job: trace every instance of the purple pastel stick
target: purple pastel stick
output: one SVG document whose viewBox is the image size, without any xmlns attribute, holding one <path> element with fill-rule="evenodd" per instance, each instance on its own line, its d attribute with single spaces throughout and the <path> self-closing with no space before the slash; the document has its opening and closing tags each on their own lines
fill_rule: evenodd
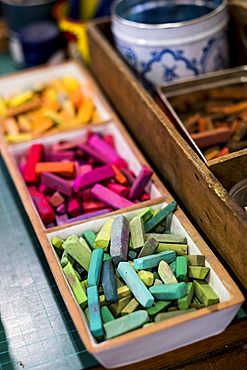
<svg viewBox="0 0 247 370">
<path fill-rule="evenodd" d="M 61 214 L 67 213 L 66 212 L 66 207 L 65 203 L 63 203 L 56 208 L 56 213 Z"/>
<path fill-rule="evenodd" d="M 90 218 L 97 217 L 101 215 L 107 214 L 107 213 L 111 212 L 111 210 L 107 208 L 98 211 L 92 212 L 75 217 L 72 218 L 68 220 L 68 223 L 72 223 L 73 222 L 85 220 Z"/>
<path fill-rule="evenodd" d="M 117 264 L 122 261 L 127 261 L 128 254 L 129 236 L 129 224 L 127 219 L 122 215 L 121 215 L 114 219 L 111 230 L 110 254 L 115 265 L 119 265 Z"/>
<path fill-rule="evenodd" d="M 83 152 L 85 153 L 89 156 L 93 158 L 99 163 L 104 164 L 108 163 L 108 161 L 106 157 L 86 144 L 80 144 L 78 148 L 79 149 Z"/>
<path fill-rule="evenodd" d="M 66 213 L 65 214 L 57 215 L 56 216 L 56 220 L 57 226 L 60 226 L 66 224 L 68 221 L 68 217 Z"/>
<path fill-rule="evenodd" d="M 92 187 L 91 192 L 94 197 L 114 209 L 120 209 L 128 207 L 134 205 L 134 203 L 115 193 L 106 187 L 100 184 L 97 184 Z"/>
<path fill-rule="evenodd" d="M 46 228 L 50 228 L 55 227 L 55 224 L 52 222 L 48 224 L 46 224 Z"/>
<path fill-rule="evenodd" d="M 96 183 L 110 179 L 115 177 L 116 173 L 111 165 L 104 165 L 106 166 L 99 167 L 90 171 L 89 171 L 78 177 L 74 180 L 73 187 L 74 191 L 77 192 L 82 189 L 90 186 Z"/>
<path fill-rule="evenodd" d="M 60 177 L 52 173 L 47 172 L 43 172 L 41 175 L 41 184 L 45 185 L 50 188 L 54 190 L 56 190 L 63 194 L 67 195 L 71 197 L 72 195 L 73 180 L 67 180 Z"/>
<path fill-rule="evenodd" d="M 45 162 L 52 162 L 61 161 L 65 159 L 70 160 L 68 161 L 73 161 L 75 157 L 75 153 L 71 151 L 62 151 L 60 152 L 53 152 L 45 153 Z"/>
<path fill-rule="evenodd" d="M 88 139 L 89 146 L 105 157 L 107 158 L 107 162 L 110 163 L 115 162 L 119 160 L 120 156 L 116 151 L 115 149 L 110 146 L 107 142 L 102 139 L 97 135 L 93 135 Z"/>
<path fill-rule="evenodd" d="M 145 187 L 149 181 L 153 173 L 153 171 L 145 165 L 143 165 L 141 170 L 139 174 L 135 179 L 130 190 L 129 196 L 128 199 L 133 200 L 137 199 L 143 192 Z"/>
<path fill-rule="evenodd" d="M 129 185 L 130 186 L 132 186 L 134 182 L 135 178 L 130 170 L 126 168 L 121 168 L 120 170 L 122 173 L 126 178 Z"/>
</svg>

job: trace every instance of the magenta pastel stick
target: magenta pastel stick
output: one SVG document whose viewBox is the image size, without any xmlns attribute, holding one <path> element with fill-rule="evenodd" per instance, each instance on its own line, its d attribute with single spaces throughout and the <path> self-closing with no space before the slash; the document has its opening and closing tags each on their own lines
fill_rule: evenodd
<svg viewBox="0 0 247 370">
<path fill-rule="evenodd" d="M 57 215 L 56 216 L 56 220 L 57 226 L 60 226 L 66 224 L 68 221 L 68 217 L 66 213 L 65 214 Z"/>
<path fill-rule="evenodd" d="M 105 157 L 107 158 L 107 162 L 110 163 L 117 161 L 120 157 L 120 155 L 116 152 L 114 148 L 113 148 L 106 142 L 97 135 L 93 135 L 89 138 L 88 142 L 89 146 Z"/>
<path fill-rule="evenodd" d="M 91 192 L 94 197 L 114 209 L 120 209 L 128 207 L 133 205 L 134 203 L 127 199 L 115 193 L 111 190 L 104 186 L 100 184 L 97 184 L 92 187 Z"/>
<path fill-rule="evenodd" d="M 110 163 L 114 165 L 119 169 L 126 168 L 128 167 L 128 166 L 127 162 L 122 158 L 120 158 L 114 162 Z"/>
<path fill-rule="evenodd" d="M 62 214 L 66 213 L 66 204 L 64 203 L 60 205 L 56 208 L 56 213 L 58 214 Z"/>
<path fill-rule="evenodd" d="M 145 165 L 143 165 L 141 170 L 137 177 L 135 179 L 130 190 L 129 196 L 128 199 L 133 200 L 138 199 L 139 197 L 143 192 L 145 187 L 149 181 L 153 173 L 153 171 Z"/>
<path fill-rule="evenodd" d="M 68 201 L 67 209 L 70 216 L 75 217 L 81 215 L 83 211 L 81 206 L 75 198 L 70 198 Z"/>
<path fill-rule="evenodd" d="M 91 201 L 93 200 L 93 197 L 91 193 L 91 189 L 89 188 L 78 192 L 77 193 L 76 195 L 80 202 Z"/>
<path fill-rule="evenodd" d="M 72 218 L 68 220 L 68 223 L 72 223 L 73 222 L 85 220 L 91 218 L 100 216 L 108 213 L 112 211 L 111 209 L 105 208 L 106 209 L 96 211 L 81 215 L 77 217 Z"/>
<path fill-rule="evenodd" d="M 78 148 L 80 150 L 84 153 L 88 155 L 88 156 L 93 158 L 99 163 L 103 164 L 107 164 L 108 163 L 108 159 L 103 155 L 96 150 L 90 147 L 89 145 L 85 144 L 80 144 Z"/>
<path fill-rule="evenodd" d="M 71 141 L 66 141 L 60 142 L 53 144 L 52 149 L 54 151 L 64 151 L 74 149 L 76 149 L 81 142 L 83 142 L 83 140 L 79 139 L 77 140 L 73 140 L 75 141 L 69 140 Z"/>
<path fill-rule="evenodd" d="M 113 135 L 109 134 L 106 134 L 104 137 L 104 141 L 113 148 L 115 149 L 114 139 Z"/>
<path fill-rule="evenodd" d="M 126 198 L 128 197 L 130 189 L 125 186 L 122 185 L 117 183 L 110 183 L 106 186 L 111 190 L 115 192 L 115 193 L 120 195 Z"/>
<path fill-rule="evenodd" d="M 93 169 L 91 164 L 82 164 L 84 165 L 80 165 L 80 169 L 79 170 L 80 174 L 78 175 L 82 175 L 92 170 Z"/>
<path fill-rule="evenodd" d="M 52 151 L 54 152 L 49 152 L 45 153 L 45 162 L 52 162 L 61 161 L 65 159 L 71 161 L 73 161 L 75 158 L 75 153 L 71 151 L 64 151 L 58 152 Z"/>
<path fill-rule="evenodd" d="M 71 197 L 73 192 L 73 188 L 72 190 L 73 184 L 73 180 L 67 180 L 60 177 L 54 174 L 47 172 L 43 172 L 41 175 L 41 184 L 45 185 L 50 188 L 54 190 L 56 190 L 63 194 L 67 195 Z"/>
<path fill-rule="evenodd" d="M 77 192 L 82 189 L 90 186 L 96 183 L 110 179 L 115 177 L 115 172 L 111 165 L 104 165 L 106 166 L 99 167 L 90 171 L 89 171 L 78 177 L 74 180 L 73 187 L 74 191 Z"/>
</svg>

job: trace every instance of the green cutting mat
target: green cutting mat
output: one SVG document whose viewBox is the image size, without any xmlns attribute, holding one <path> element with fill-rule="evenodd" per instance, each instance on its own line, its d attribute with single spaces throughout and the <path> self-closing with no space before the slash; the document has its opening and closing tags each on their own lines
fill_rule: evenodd
<svg viewBox="0 0 247 370">
<path fill-rule="evenodd" d="M 22 369 L 75 370 L 87 369 L 98 366 L 97 362 L 86 350 L 76 330 L 57 287 L 38 240 L 3 161 L 0 156 L 0 296 L 0 370 Z"/>
</svg>

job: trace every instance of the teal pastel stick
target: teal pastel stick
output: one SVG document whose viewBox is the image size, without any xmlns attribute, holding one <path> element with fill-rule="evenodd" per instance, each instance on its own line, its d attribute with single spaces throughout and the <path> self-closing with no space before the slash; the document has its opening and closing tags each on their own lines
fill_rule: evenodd
<svg viewBox="0 0 247 370">
<path fill-rule="evenodd" d="M 188 290 L 188 285 L 184 282 L 179 282 L 181 283 L 163 284 L 155 285 L 150 287 L 149 290 L 154 296 L 156 299 L 161 300 L 172 300 L 179 299 L 183 297 L 187 294 Z"/>
<path fill-rule="evenodd" d="M 94 244 L 96 237 L 95 233 L 91 230 L 90 230 L 83 232 L 83 238 L 84 238 L 91 249 L 92 251 L 94 248 Z"/>
<path fill-rule="evenodd" d="M 151 232 L 151 230 L 155 227 L 163 220 L 172 212 L 177 208 L 177 202 L 175 201 L 173 201 L 170 203 L 154 216 L 144 224 L 144 229 L 146 233 Z"/>
<path fill-rule="evenodd" d="M 107 322 L 104 326 L 105 331 L 106 335 L 106 339 L 110 339 L 118 336 L 138 328 L 143 326 L 145 323 L 149 321 L 149 317 L 147 311 L 143 310 L 139 310 L 121 317 L 116 319 L 113 321 Z"/>
<path fill-rule="evenodd" d="M 90 321 L 90 325 L 89 323 L 91 334 L 95 337 L 100 337 L 104 335 L 102 320 L 101 316 L 101 312 L 98 293 L 98 288 L 96 285 L 87 288 L 88 305 Z"/>
<path fill-rule="evenodd" d="M 150 268 L 158 266 L 159 262 L 162 260 L 168 263 L 169 263 L 173 262 L 176 258 L 176 253 L 177 252 L 168 250 L 168 251 L 161 252 L 156 254 L 151 254 L 153 255 L 146 256 L 139 258 L 133 260 L 134 264 L 134 268 L 138 270 Z"/>
<path fill-rule="evenodd" d="M 151 307 L 154 301 L 154 298 L 145 285 L 139 277 L 138 275 L 129 263 L 130 262 L 120 262 L 118 266 L 117 270 L 122 278 L 128 286 L 139 303 L 144 307 Z"/>
<path fill-rule="evenodd" d="M 88 281 L 88 287 L 94 286 L 98 286 L 101 273 L 102 264 L 103 260 L 104 252 L 102 248 L 100 248 L 92 251 L 88 273 L 87 279 Z"/>
</svg>

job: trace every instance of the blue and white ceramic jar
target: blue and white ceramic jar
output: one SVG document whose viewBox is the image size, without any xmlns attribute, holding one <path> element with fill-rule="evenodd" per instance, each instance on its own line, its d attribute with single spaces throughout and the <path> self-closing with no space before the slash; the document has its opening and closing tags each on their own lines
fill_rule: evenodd
<svg viewBox="0 0 247 370">
<path fill-rule="evenodd" d="M 145 85 L 153 89 L 160 84 L 174 82 L 180 79 L 192 78 L 201 74 L 229 68 L 229 52 L 227 31 L 229 18 L 227 8 L 227 0 L 116 0 L 113 4 L 111 9 L 112 31 L 117 48 Z"/>
</svg>

